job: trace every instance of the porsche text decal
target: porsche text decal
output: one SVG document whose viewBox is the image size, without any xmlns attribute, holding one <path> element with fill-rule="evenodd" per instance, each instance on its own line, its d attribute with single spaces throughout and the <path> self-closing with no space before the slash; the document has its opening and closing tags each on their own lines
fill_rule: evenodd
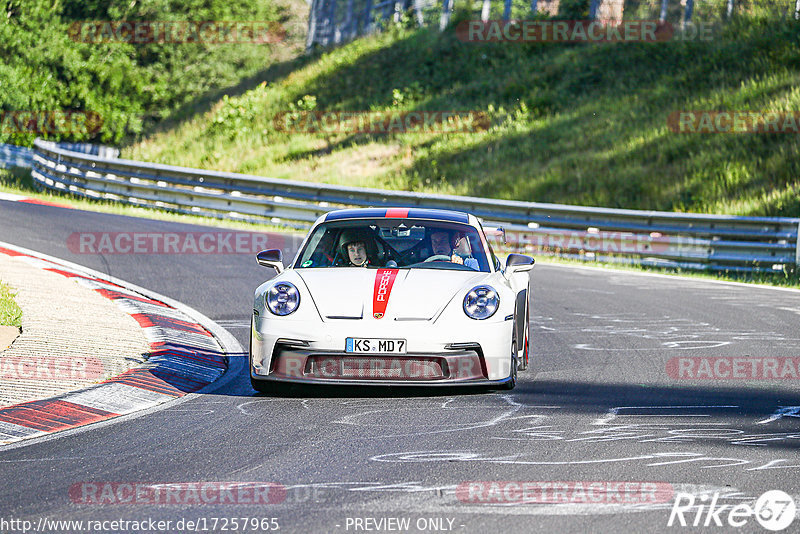
<svg viewBox="0 0 800 534">
<path fill-rule="evenodd" d="M 373 318 L 380 319 L 384 316 L 393 284 L 398 272 L 396 269 L 379 269 L 376 274 L 373 297 Z"/>
</svg>

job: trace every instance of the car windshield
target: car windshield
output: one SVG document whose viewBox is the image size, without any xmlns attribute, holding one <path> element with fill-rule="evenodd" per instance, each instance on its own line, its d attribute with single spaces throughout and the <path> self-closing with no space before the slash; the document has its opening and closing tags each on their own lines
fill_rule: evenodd
<svg viewBox="0 0 800 534">
<path fill-rule="evenodd" d="M 309 237 L 295 264 L 295 268 L 346 267 L 436 269 L 490 272 L 490 268 L 478 230 L 468 225 L 443 221 L 433 221 L 406 219 L 361 219 L 323 223 L 318 226 Z"/>
</svg>

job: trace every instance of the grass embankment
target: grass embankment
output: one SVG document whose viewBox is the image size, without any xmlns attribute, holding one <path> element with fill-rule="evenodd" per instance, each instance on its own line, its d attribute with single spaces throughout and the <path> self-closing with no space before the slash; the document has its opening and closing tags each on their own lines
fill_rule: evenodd
<svg viewBox="0 0 800 534">
<path fill-rule="evenodd" d="M 22 311 L 14 300 L 15 294 L 9 286 L 0 281 L 0 326 L 13 326 L 19 328 L 21 327 Z"/>
<path fill-rule="evenodd" d="M 716 32 L 713 40 L 590 45 L 550 43 L 464 43 L 451 31 L 396 29 L 315 56 L 296 59 L 272 79 L 240 95 L 220 100 L 213 109 L 124 149 L 123 156 L 143 160 L 312 181 L 534 201 L 627 208 L 736 214 L 799 216 L 800 205 L 800 145 L 795 134 L 677 134 L 668 129 L 667 116 L 677 110 L 747 110 L 788 112 L 800 109 L 800 22 L 738 18 Z M 494 125 L 487 131 L 464 134 L 302 134 L 282 132 L 273 121 L 277 114 L 290 110 L 351 111 L 472 110 L 486 112 Z"/>
</svg>

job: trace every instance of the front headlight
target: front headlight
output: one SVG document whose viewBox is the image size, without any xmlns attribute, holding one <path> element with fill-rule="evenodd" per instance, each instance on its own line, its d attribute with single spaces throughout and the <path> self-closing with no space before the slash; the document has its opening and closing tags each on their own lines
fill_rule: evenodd
<svg viewBox="0 0 800 534">
<path fill-rule="evenodd" d="M 497 310 L 499 306 L 499 297 L 496 291 L 490 286 L 478 286 L 469 291 L 464 299 L 463 308 L 466 315 L 474 319 L 481 320 L 491 317 Z"/>
<path fill-rule="evenodd" d="M 280 316 L 288 315 L 295 311 L 299 306 L 300 298 L 299 292 L 295 286 L 288 282 L 280 282 L 271 287 L 267 292 L 265 298 L 268 309 L 274 314 Z"/>
</svg>

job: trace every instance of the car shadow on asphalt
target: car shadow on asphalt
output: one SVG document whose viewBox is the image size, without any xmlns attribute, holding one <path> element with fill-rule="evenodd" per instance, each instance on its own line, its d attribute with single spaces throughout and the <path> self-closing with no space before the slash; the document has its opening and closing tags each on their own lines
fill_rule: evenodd
<svg viewBox="0 0 800 534">
<path fill-rule="evenodd" d="M 324 384 L 290 384 L 277 384 L 275 391 L 268 393 L 257 393 L 253 396 L 262 397 L 310 398 L 406 398 L 429 397 L 445 397 L 457 395 L 479 395 L 498 392 L 485 387 L 471 386 L 446 387 L 440 386 L 431 387 L 419 386 L 385 386 L 381 385 L 343 386 Z"/>
<path fill-rule="evenodd" d="M 773 384 L 757 387 L 752 384 L 736 387 L 658 384 L 597 383 L 588 381 L 537 380 L 526 377 L 511 391 L 469 387 L 425 387 L 282 385 L 280 390 L 266 394 L 253 394 L 253 398 L 334 399 L 382 398 L 386 399 L 458 397 L 485 398 L 487 403 L 501 399 L 505 406 L 518 406 L 522 410 L 546 407 L 557 410 L 559 414 L 584 416 L 592 420 L 589 428 L 600 440 L 645 439 L 667 443 L 701 443 L 763 449 L 800 450 L 800 388 L 783 386 L 779 389 Z"/>
</svg>

